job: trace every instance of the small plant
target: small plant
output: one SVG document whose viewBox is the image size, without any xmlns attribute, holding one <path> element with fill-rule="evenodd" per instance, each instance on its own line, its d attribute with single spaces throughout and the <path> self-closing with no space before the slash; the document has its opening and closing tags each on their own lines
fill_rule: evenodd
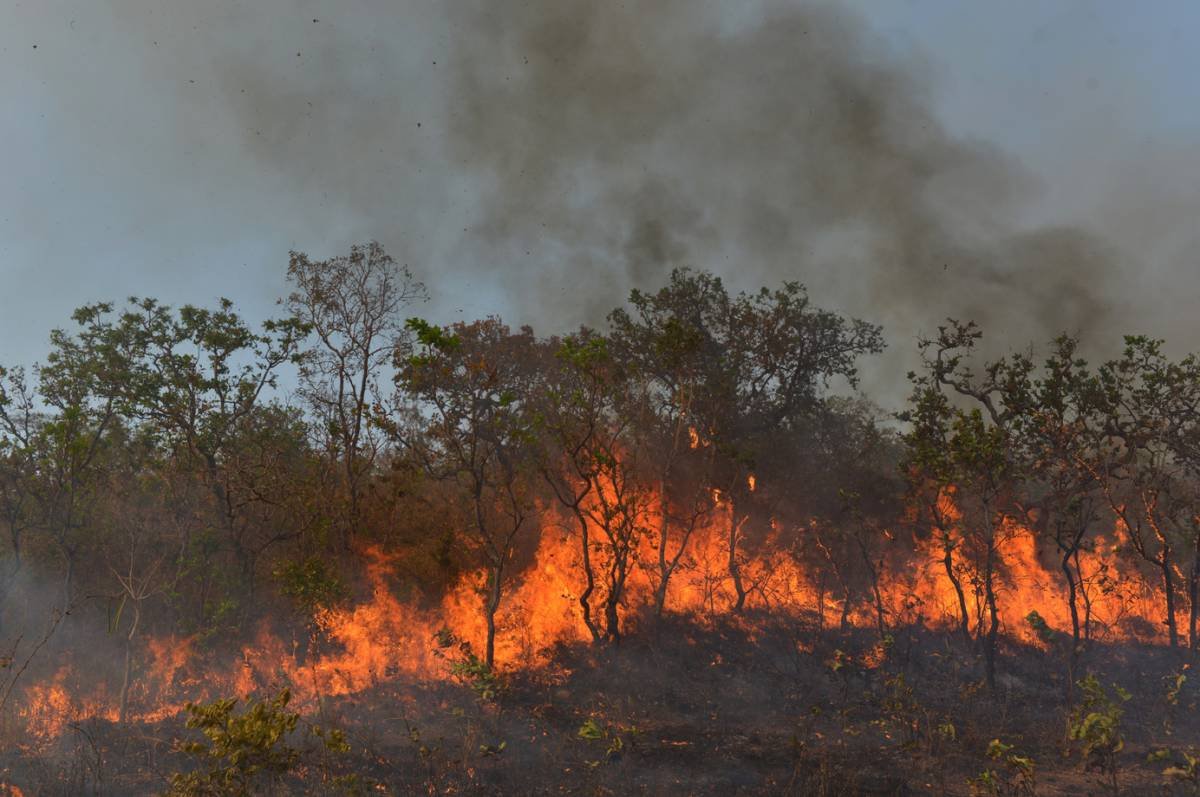
<svg viewBox="0 0 1200 797">
<path fill-rule="evenodd" d="M 497 744 L 480 744 L 479 749 L 480 755 L 486 757 L 493 756 L 497 756 L 504 752 L 507 747 L 507 741 L 501 741 Z"/>
<path fill-rule="evenodd" d="M 298 713 L 289 711 L 290 692 L 286 688 L 270 700 L 250 702 L 242 712 L 235 711 L 238 701 L 232 697 L 207 704 L 187 704 L 187 728 L 199 730 L 206 740 L 180 743 L 178 749 L 193 759 L 191 771 L 172 774 L 167 797 L 240 797 L 250 795 L 293 792 L 294 783 L 283 781 L 290 775 L 319 780 L 325 789 L 332 787 L 345 794 L 365 793 L 369 784 L 360 775 L 346 771 L 345 754 L 350 753 L 351 747 L 343 731 L 335 727 L 313 725 L 303 721 Z M 299 738 L 317 743 L 294 748 L 289 742 Z"/>
<path fill-rule="evenodd" d="M 988 745 L 987 756 L 993 762 L 1002 765 L 1003 769 L 987 768 L 978 776 L 969 780 L 973 794 L 983 797 L 1032 797 L 1036 794 L 1035 761 L 1031 758 L 1017 755 L 1012 752 L 1014 747 L 994 738 Z"/>
<path fill-rule="evenodd" d="M 1130 699 L 1130 693 L 1114 684 L 1112 696 L 1092 673 L 1077 683 L 1083 696 L 1082 700 L 1072 713 L 1068 724 L 1069 739 L 1078 742 L 1087 770 L 1100 772 L 1112 794 L 1118 793 L 1117 780 L 1119 763 L 1118 758 L 1125 745 L 1121 730 L 1121 720 L 1124 714 L 1123 704 Z"/>
<path fill-rule="evenodd" d="M 1183 671 L 1164 678 L 1166 689 L 1165 699 L 1166 705 L 1163 715 L 1163 722 L 1164 732 L 1170 736 L 1174 730 L 1174 722 L 1177 715 L 1181 697 L 1187 682 L 1187 676 Z"/>
<path fill-rule="evenodd" d="M 1187 681 L 1187 675 L 1181 672 L 1166 678 L 1168 686 L 1166 697 L 1169 704 L 1173 706 L 1178 704 L 1180 695 Z"/>
<path fill-rule="evenodd" d="M 594 718 L 588 718 L 577 731 L 577 736 L 582 739 L 591 740 L 598 740 L 603 738 L 604 734 L 603 728 L 598 724 Z"/>
<path fill-rule="evenodd" d="M 1184 786 L 1191 794 L 1200 794 L 1200 752 L 1193 748 L 1188 748 L 1183 750 L 1174 751 L 1163 749 L 1151 753 L 1147 759 L 1149 763 L 1168 761 L 1173 762 L 1161 772 L 1166 784 Z"/>
<path fill-rule="evenodd" d="M 1057 633 L 1054 629 L 1049 626 L 1045 620 L 1035 609 L 1026 614 L 1025 621 L 1040 641 L 1044 644 L 1049 645 L 1055 640 Z"/>
<path fill-rule="evenodd" d="M 448 628 L 442 628 L 435 635 L 435 640 L 438 647 L 434 654 L 448 660 L 451 675 L 471 688 L 481 701 L 490 702 L 496 700 L 503 691 L 504 685 L 498 674 L 482 659 L 475 654 L 469 642 L 458 638 Z"/>
<path fill-rule="evenodd" d="M 827 667 L 834 673 L 839 673 L 847 666 L 853 662 L 852 658 L 841 649 L 836 649 L 832 657 L 825 662 Z"/>
<path fill-rule="evenodd" d="M 198 766 L 194 771 L 174 774 L 171 778 L 170 797 L 235 796 L 258 794 L 278 788 L 280 781 L 296 764 L 300 753 L 286 742 L 296 728 L 300 715 L 287 710 L 291 692 L 285 689 L 271 700 L 250 703 L 242 713 L 235 713 L 236 698 L 222 699 L 209 704 L 187 704 L 187 727 L 199 730 L 208 741 L 182 743 L 179 749 L 197 760 Z"/>
<path fill-rule="evenodd" d="M 622 734 L 635 735 L 641 733 L 635 725 L 627 728 L 611 725 L 601 725 L 594 717 L 589 717 L 579 728 L 576 733 L 577 738 L 590 742 L 606 742 L 605 760 L 612 760 L 619 757 L 625 749 L 626 742 Z M 589 762 L 589 766 L 595 767 L 599 765 L 600 761 Z"/>
<path fill-rule="evenodd" d="M 913 691 L 901 673 L 884 682 L 888 690 L 883 699 L 882 704 L 884 714 L 892 731 L 900 735 L 901 747 L 905 749 L 914 749 L 918 744 L 923 725 L 924 713 Z"/>
</svg>

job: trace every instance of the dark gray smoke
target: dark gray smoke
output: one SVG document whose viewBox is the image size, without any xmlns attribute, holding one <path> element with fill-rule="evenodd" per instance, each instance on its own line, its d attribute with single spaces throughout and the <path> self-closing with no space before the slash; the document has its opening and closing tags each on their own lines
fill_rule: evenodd
<svg viewBox="0 0 1200 797">
<path fill-rule="evenodd" d="M 455 160 L 486 176 L 471 262 L 504 270 L 515 285 L 530 286 L 525 314 L 560 324 L 583 314 L 592 319 L 621 300 L 629 287 L 658 285 L 673 265 L 709 267 L 743 286 L 794 279 L 810 284 L 817 298 L 886 324 L 901 348 L 944 315 L 976 319 L 995 335 L 1037 342 L 1065 330 L 1085 332 L 1108 322 L 1115 267 L 1098 241 L 1079 229 L 1017 229 L 1012 217 L 1033 186 L 1018 166 L 985 144 L 955 139 L 935 119 L 924 65 L 891 54 L 853 17 L 829 8 L 786 6 L 732 18 L 681 0 L 646 5 L 575 2 L 480 3 L 457 17 L 455 27 L 469 42 L 455 61 L 448 145 Z"/>
<path fill-rule="evenodd" d="M 1016 216 L 1036 194 L 1035 180 L 994 147 L 951 135 L 934 115 L 930 69 L 921 60 L 891 51 L 858 18 L 831 7 L 787 4 L 744 6 L 676 0 L 631 4 L 559 0 L 410 4 L 403 14 L 358 15 L 352 23 L 331 9 L 280 19 L 280 29 L 294 36 L 296 52 L 255 49 L 253 39 L 226 48 L 217 69 L 219 89 L 250 154 L 270 179 L 329 199 L 311 225 L 356 238 L 379 238 L 426 277 L 444 315 L 466 305 L 468 314 L 497 311 L 546 332 L 600 319 L 635 287 L 655 287 L 675 265 L 712 269 L 739 289 L 796 279 L 808 285 L 817 303 L 883 323 L 897 353 L 879 376 L 893 382 L 911 362 L 912 339 L 948 316 L 976 319 L 995 337 L 1022 344 L 1110 325 L 1120 277 L 1104 244 L 1081 229 L 1022 227 Z M 296 244 L 320 257 L 320 242 Z"/>
</svg>

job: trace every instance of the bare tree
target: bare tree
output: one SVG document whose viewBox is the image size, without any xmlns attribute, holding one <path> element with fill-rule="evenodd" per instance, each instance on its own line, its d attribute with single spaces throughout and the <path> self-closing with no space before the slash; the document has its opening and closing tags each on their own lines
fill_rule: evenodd
<svg viewBox="0 0 1200 797">
<path fill-rule="evenodd" d="M 303 396 L 315 417 L 332 463 L 340 469 L 346 507 L 342 528 L 343 542 L 348 544 L 361 520 L 361 495 L 364 481 L 376 463 L 381 441 L 370 421 L 371 408 L 381 404 L 380 376 L 388 367 L 405 332 L 403 311 L 414 303 L 428 298 L 425 286 L 414 278 L 407 265 L 398 264 L 377 242 L 352 247 L 350 254 L 316 262 L 303 253 L 292 251 L 287 276 L 294 288 L 284 304 L 311 331 L 315 343 L 305 351 L 300 370 Z"/>
</svg>

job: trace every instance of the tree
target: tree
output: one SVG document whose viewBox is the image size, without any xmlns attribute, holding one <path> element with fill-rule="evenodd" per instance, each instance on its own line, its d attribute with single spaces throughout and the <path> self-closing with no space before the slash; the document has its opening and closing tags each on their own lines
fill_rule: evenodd
<svg viewBox="0 0 1200 797">
<path fill-rule="evenodd" d="M 528 327 L 514 333 L 496 318 L 443 328 L 412 318 L 407 324 L 416 334 L 416 352 L 399 358 L 396 384 L 403 395 L 418 402 L 428 421 L 425 429 L 395 427 L 395 433 L 434 479 L 455 481 L 467 495 L 471 518 L 471 541 L 486 573 L 484 612 L 487 629 L 484 661 L 490 670 L 495 664 L 496 616 L 520 541 L 529 527 L 534 498 L 532 460 L 533 418 L 531 403 L 537 358 L 537 341 Z"/>
<path fill-rule="evenodd" d="M 799 438 L 789 446 L 780 446 L 781 455 L 767 473 L 773 483 L 789 476 L 809 486 L 802 494 L 790 496 L 791 514 L 811 518 L 807 538 L 816 545 L 821 563 L 829 566 L 843 589 L 842 626 L 848 625 L 855 595 L 866 592 L 873 611 L 876 629 L 882 640 L 888 633 L 888 620 L 884 597 L 884 559 L 887 546 L 893 538 L 889 530 L 900 517 L 898 474 L 899 441 L 894 434 L 880 425 L 871 406 L 861 401 L 830 401 L 823 421 L 813 427 L 812 434 Z"/>
<path fill-rule="evenodd" d="M 129 341 L 129 350 L 113 362 L 120 376 L 120 397 L 130 417 L 151 424 L 173 456 L 193 459 L 213 497 L 216 520 L 242 568 L 248 588 L 253 589 L 253 571 L 259 550 L 248 542 L 249 508 L 262 501 L 257 484 L 240 479 L 247 471 L 229 467 L 235 455 L 236 441 L 263 405 L 265 392 L 275 387 L 280 367 L 298 360 L 298 345 L 305 327 L 295 319 L 265 322 L 262 332 L 255 332 L 235 311 L 231 302 L 222 298 L 214 311 L 185 304 L 176 312 L 154 300 L 134 298 L 115 322 L 106 321 L 102 332 L 107 339 Z M 105 304 L 87 309 L 98 317 L 108 314 L 111 308 Z"/>
<path fill-rule="evenodd" d="M 953 464 L 947 455 L 954 411 L 947 397 L 928 376 L 909 373 L 914 385 L 909 408 L 899 416 L 910 426 L 903 438 L 907 452 L 901 465 L 908 484 L 908 500 L 913 510 L 913 520 L 920 533 L 927 526 L 937 537 L 944 572 L 955 593 L 958 627 L 964 641 L 971 641 L 970 619 L 963 582 L 968 575 L 960 550 L 961 536 L 957 528 L 958 513 L 952 502 L 956 488 Z"/>
<path fill-rule="evenodd" d="M 0 622 L 10 593 L 24 565 L 24 547 L 28 533 L 38 525 L 34 490 L 37 459 L 33 443 L 44 419 L 35 407 L 35 397 L 26 380 L 23 369 L 6 370 L 0 367 L 0 521 L 4 525 L 8 551 L 3 573 L 0 577 Z"/>
<path fill-rule="evenodd" d="M 1005 381 L 1003 401 L 1014 410 L 1014 444 L 1028 471 L 1030 488 L 1022 498 L 1026 517 L 1035 517 L 1039 535 L 1052 541 L 1059 555 L 1059 567 L 1067 587 L 1066 600 L 1071 620 L 1072 646 L 1069 659 L 1068 684 L 1073 686 L 1075 666 L 1083 641 L 1090 638 L 1090 607 L 1086 599 L 1086 576 L 1080 564 L 1080 553 L 1089 543 L 1089 532 L 1095 528 L 1103 504 L 1099 475 L 1106 469 L 1103 459 L 1106 449 L 1102 428 L 1088 391 L 1093 377 L 1086 362 L 1077 356 L 1078 340 L 1062 335 L 1040 369 L 1040 376 L 1033 379 L 1028 361 L 1020 360 L 1009 372 L 1015 376 Z M 1081 597 L 1084 611 L 1080 617 Z"/>
<path fill-rule="evenodd" d="M 58 328 L 51 332 L 51 349 L 45 365 L 37 368 L 38 384 L 37 398 L 48 410 L 32 436 L 23 435 L 37 462 L 35 486 L 41 521 L 64 560 L 62 607 L 71 605 L 76 567 L 86 538 L 82 532 L 92 502 L 96 500 L 105 477 L 100 466 L 110 430 L 120 422 L 127 408 L 123 393 L 129 372 L 125 365 L 136 344 L 132 337 L 114 329 L 106 317 L 112 306 L 103 303 L 77 309 L 72 316 L 79 328 L 73 336 Z"/>
<path fill-rule="evenodd" d="M 381 443 L 370 420 L 371 408 L 383 403 L 377 380 L 389 365 L 405 333 L 403 312 L 409 305 L 427 298 L 425 287 L 413 277 L 407 265 L 398 264 L 377 242 L 352 247 L 350 254 L 315 262 L 303 253 L 292 251 L 287 276 L 294 289 L 286 300 L 286 308 L 313 334 L 314 344 L 304 352 L 300 371 L 303 396 L 316 420 L 316 428 L 323 436 L 331 464 L 340 468 L 342 490 L 348 506 L 341 530 L 344 543 L 349 541 L 361 519 L 361 497 L 363 481 L 376 465 Z"/>
<path fill-rule="evenodd" d="M 731 502 L 733 509 L 728 536 L 728 570 L 735 594 L 732 610 L 742 611 L 748 594 L 742 575 L 744 526 L 751 517 L 752 481 L 756 463 L 781 431 L 806 422 L 823 405 L 825 389 L 835 377 L 855 386 L 858 357 L 883 350 L 880 327 L 812 307 L 806 291 L 799 283 L 786 282 L 779 288 L 731 296 L 718 277 L 681 268 L 672 272 L 668 285 L 653 295 L 634 290 L 630 298 L 633 314 L 624 309 L 615 311 L 609 320 L 624 339 L 663 340 L 664 366 L 655 370 L 659 394 L 687 409 L 693 429 L 716 447 L 717 467 L 713 485 Z M 684 366 L 675 370 L 686 378 L 670 375 L 670 366 L 683 360 Z M 669 397 L 675 394 L 685 397 L 685 402 Z"/>
<path fill-rule="evenodd" d="M 935 484 L 953 487 L 968 556 L 972 558 L 977 616 L 977 635 L 983 647 L 987 685 L 994 689 L 999 618 L 996 581 L 1002 566 L 1000 552 L 1010 518 L 1015 517 L 1017 488 L 1026 476 L 1014 454 L 1011 430 L 1013 408 L 1003 404 L 1001 386 L 1015 374 L 1002 363 L 989 365 L 978 379 L 965 360 L 981 334 L 973 323 L 951 322 L 939 328 L 937 337 L 920 343 L 926 373 L 910 376 L 914 383 L 914 409 L 906 417 L 915 424 L 908 436 L 910 466 L 915 468 L 917 480 L 931 478 Z M 976 400 L 979 405 L 968 410 L 953 406 L 941 392 L 947 387 Z M 1027 372 L 1025 360 L 1014 365 L 1016 372 Z M 963 611 L 965 607 L 960 585 L 955 585 Z"/>
<path fill-rule="evenodd" d="M 663 295 L 657 302 L 635 291 L 633 300 L 636 318 L 624 310 L 614 311 L 609 318 L 612 329 L 606 341 L 612 357 L 628 370 L 627 377 L 638 394 L 641 409 L 630 432 L 638 437 L 639 445 L 655 452 L 652 465 L 656 472 L 658 493 L 654 598 L 656 617 L 663 614 L 671 579 L 689 554 L 689 544 L 698 526 L 714 512 L 713 488 L 715 449 L 696 427 L 699 420 L 693 412 L 693 404 L 702 388 L 708 366 L 703 337 L 695 327 L 681 320 L 685 308 L 674 305 L 686 295 Z M 711 284 L 699 287 L 703 293 L 716 286 Z"/>
<path fill-rule="evenodd" d="M 1069 660 L 1068 684 L 1074 682 L 1074 667 L 1082 640 L 1089 635 L 1090 611 L 1085 605 L 1085 617 L 1080 618 L 1080 598 L 1086 584 L 1079 558 L 1104 504 L 1099 484 L 1109 450 L 1102 416 L 1096 412 L 1094 378 L 1086 362 L 1077 356 L 1078 340 L 1068 336 L 1059 336 L 1045 360 L 1037 366 L 1030 355 L 1015 354 L 986 363 L 976 376 L 967 363 L 981 334 L 974 324 L 951 322 L 925 350 L 936 352 L 928 363 L 933 381 L 977 402 L 996 425 L 1006 429 L 1009 467 L 1020 474 L 1022 490 L 1014 496 L 1018 516 L 1055 545 L 1066 587 L 1066 601 L 1072 624 L 1072 649 Z"/>
<path fill-rule="evenodd" d="M 1177 490 L 1186 507 L 1181 530 L 1187 531 L 1191 550 L 1191 559 L 1187 575 L 1187 589 L 1189 608 L 1187 635 L 1189 649 L 1195 651 L 1200 648 L 1200 547 L 1200 496 L 1195 485 L 1200 484 L 1200 362 L 1195 355 L 1188 355 L 1179 361 L 1171 364 L 1162 376 L 1168 395 L 1168 420 L 1162 426 L 1165 443 L 1179 468 L 1180 476 Z"/>
<path fill-rule="evenodd" d="M 607 338 L 585 329 L 558 342 L 555 360 L 544 369 L 540 418 L 543 448 L 539 466 L 545 481 L 576 522 L 585 584 L 579 598 L 583 619 L 595 642 L 621 640 L 620 612 L 640 542 L 648 533 L 644 520 L 651 508 L 651 474 L 659 469 L 649 463 L 648 439 L 636 431 L 648 423 L 646 396 L 629 368 L 614 356 Z M 591 601 L 598 587 L 602 587 L 603 624 L 595 614 Z M 660 582 L 661 593 L 665 601 L 665 582 Z"/>
<path fill-rule="evenodd" d="M 161 453 L 149 436 L 118 427 L 112 447 L 105 496 L 99 507 L 98 530 L 104 532 L 101 554 L 117 587 L 118 606 L 109 631 L 118 632 L 125 619 L 122 680 L 118 696 L 118 718 L 123 724 L 128 720 L 136 644 L 143 625 L 144 602 L 168 590 L 170 583 L 170 563 L 177 555 L 178 540 L 183 529 L 174 514 L 173 497 L 163 477 L 163 463 L 156 461 Z"/>
<path fill-rule="evenodd" d="M 1097 472 L 1107 504 L 1128 531 L 1131 546 L 1141 558 L 1156 568 L 1160 576 L 1165 604 L 1164 619 L 1171 647 L 1178 646 L 1176 569 L 1178 547 L 1184 541 L 1195 540 L 1197 500 L 1194 486 L 1190 482 L 1186 460 L 1176 455 L 1185 452 L 1189 415 L 1183 410 L 1196 402 L 1198 393 L 1196 369 L 1192 361 L 1181 367 L 1171 363 L 1162 352 L 1162 341 L 1128 335 L 1123 355 L 1102 365 L 1088 388 L 1105 433 L 1104 470 Z"/>
</svg>

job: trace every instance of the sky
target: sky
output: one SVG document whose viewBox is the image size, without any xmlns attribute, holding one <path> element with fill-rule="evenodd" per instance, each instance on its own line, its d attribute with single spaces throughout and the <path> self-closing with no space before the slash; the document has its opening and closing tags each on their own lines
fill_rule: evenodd
<svg viewBox="0 0 1200 797">
<path fill-rule="evenodd" d="M 1193 3 L 919 0 L 821 5 L 781 2 L 586 3 L 581 0 L 205 0 L 0 0 L 0 364 L 31 363 L 45 355 L 47 334 L 81 304 L 136 295 L 204 305 L 226 295 L 254 320 L 276 313 L 290 249 L 321 258 L 345 252 L 352 243 L 378 240 L 429 284 L 432 301 L 414 311 L 442 322 L 494 314 L 548 333 L 597 322 L 634 287 L 654 288 L 674 265 L 711 269 L 741 290 L 793 279 L 807 284 L 816 303 L 884 324 L 893 350 L 868 380 L 887 393 L 913 362 L 913 341 L 948 316 L 978 318 L 992 337 L 1018 347 L 1070 330 L 1113 346 L 1126 331 L 1165 336 L 1179 349 L 1196 348 L 1200 276 L 1193 262 L 1200 197 L 1200 110 L 1193 77 L 1200 68 L 1200 7 Z"/>
</svg>

